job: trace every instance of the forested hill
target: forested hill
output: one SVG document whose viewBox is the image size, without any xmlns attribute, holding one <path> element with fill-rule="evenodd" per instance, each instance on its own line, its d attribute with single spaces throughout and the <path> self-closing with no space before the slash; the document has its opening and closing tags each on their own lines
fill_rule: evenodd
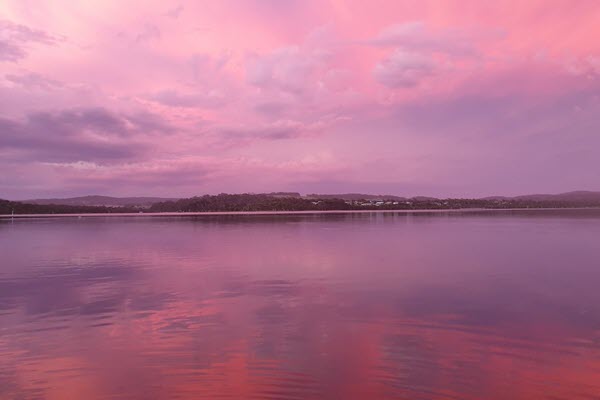
<svg viewBox="0 0 600 400">
<path fill-rule="evenodd" d="M 288 195 L 281 193 L 273 194 L 230 194 L 208 195 L 172 201 L 166 201 L 155 203 L 150 206 L 140 206 L 136 207 L 68 205 L 58 204 L 37 204 L 0 200 L 0 214 L 69 214 L 92 213 L 191 212 L 226 212 L 271 211 L 380 210 L 416 210 L 439 209 L 467 209 L 471 208 L 494 209 L 533 208 L 565 208 L 600 207 L 600 199 L 588 194 L 565 198 L 565 196 L 526 198 L 527 197 L 510 198 L 498 197 L 483 199 L 440 199 L 425 197 L 416 197 L 405 199 L 393 196 L 389 198 L 382 197 L 361 199 L 319 198 L 299 197 L 295 194 Z"/>
<path fill-rule="evenodd" d="M 54 198 L 42 199 L 24 200 L 21 202 L 31 204 L 58 205 L 81 206 L 94 206 L 117 207 L 136 207 L 140 208 L 149 207 L 154 203 L 177 200 L 177 198 L 143 197 L 117 197 L 93 195 L 86 196 L 65 198 Z"/>
<path fill-rule="evenodd" d="M 472 208 L 495 209 L 526 208 L 543 208 L 600 207 L 600 199 L 588 199 L 566 200 L 561 199 L 535 200 L 514 198 L 504 199 L 440 199 L 425 197 L 414 197 L 403 201 L 395 197 L 389 199 L 385 198 L 353 200 L 335 198 L 277 197 L 266 194 L 222 194 L 214 196 L 210 195 L 153 204 L 148 211 L 153 212 L 201 212 L 220 211 L 225 212 L 232 211 L 292 211 L 315 210 L 408 210 L 431 209 L 465 209 Z"/>
<path fill-rule="evenodd" d="M 282 197 L 278 195 L 262 194 L 221 194 L 217 195 L 208 195 L 173 201 L 156 203 L 150 207 L 149 212 L 202 212 L 219 211 L 223 212 L 232 211 L 294 211 L 317 210 L 345 210 L 352 209 L 351 205 L 340 199 L 330 199 L 317 201 L 296 197 Z"/>
<path fill-rule="evenodd" d="M 4 200 L 0 199 L 0 214 L 72 214 L 95 213 L 115 213 L 138 212 L 138 208 L 128 207 L 117 207 L 95 206 L 74 206 L 55 204 L 44 205 L 38 204 L 33 204 Z"/>
</svg>

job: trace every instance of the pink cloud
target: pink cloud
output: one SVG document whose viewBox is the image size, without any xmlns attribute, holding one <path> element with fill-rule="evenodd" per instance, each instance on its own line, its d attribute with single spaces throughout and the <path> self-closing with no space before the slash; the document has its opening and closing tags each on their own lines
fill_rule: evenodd
<svg viewBox="0 0 600 400">
<path fill-rule="evenodd" d="M 597 39 L 600 11 L 594 2 L 507 2 L 483 5 L 477 2 L 464 2 L 318 1 L 181 2 L 168 6 L 159 1 L 148 1 L 142 9 L 126 2 L 37 2 L 35 7 L 11 0 L 0 5 L 0 122 L 0 168 L 20 169 L 23 188 L 0 180 L 0 194 L 43 192 L 56 195 L 78 175 L 81 192 L 117 190 L 107 182 L 125 180 L 141 194 L 149 194 L 169 180 L 182 196 L 217 190 L 233 192 L 284 189 L 315 191 L 325 188 L 358 188 L 402 194 L 414 189 L 430 195 L 470 195 L 599 188 L 594 172 L 598 145 L 593 132 L 600 127 L 592 116 L 597 111 L 600 82 L 600 46 Z M 498 168 L 499 161 L 517 167 L 523 184 L 512 180 L 513 167 Z M 55 165 L 79 163 L 102 166 L 76 170 Z M 140 170 L 127 176 L 131 164 Z M 301 164 L 314 156 L 319 162 Z M 211 177 L 226 176 L 221 183 Z"/>
<path fill-rule="evenodd" d="M 373 73 L 376 80 L 380 83 L 391 88 L 406 87 L 408 88 L 417 85 L 419 81 L 435 73 L 436 64 L 433 59 L 427 57 L 419 54 L 396 50 L 387 58 L 383 60 L 375 66 Z"/>
<path fill-rule="evenodd" d="M 52 45 L 57 43 L 58 38 L 42 30 L 30 28 L 29 26 L 12 22 L 12 21 L 0 19 L 0 62 L 15 62 L 27 56 L 27 48 L 32 44 L 36 44 Z"/>
<path fill-rule="evenodd" d="M 412 21 L 390 26 L 383 29 L 370 43 L 379 46 L 392 46 L 411 51 L 421 51 L 460 55 L 468 55 L 473 53 L 476 36 L 472 34 L 470 35 L 466 30 L 452 29 L 439 29 L 437 30 L 429 28 L 421 21 Z M 480 34 L 483 32 L 476 32 Z"/>
</svg>

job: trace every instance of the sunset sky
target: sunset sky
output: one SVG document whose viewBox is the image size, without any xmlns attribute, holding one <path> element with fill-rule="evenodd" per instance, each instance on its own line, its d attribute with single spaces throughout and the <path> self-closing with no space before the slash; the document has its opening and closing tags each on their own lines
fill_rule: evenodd
<svg viewBox="0 0 600 400">
<path fill-rule="evenodd" d="M 156 1 L 62 1 L 2 0 L 0 10 L 0 198 L 11 199 L 97 194 L 116 195 L 188 196 L 219 193 L 297 191 L 304 193 L 352 192 L 463 197 L 600 189 L 600 3 L 596 1 L 451 1 L 227 0 L 178 2 Z"/>
</svg>

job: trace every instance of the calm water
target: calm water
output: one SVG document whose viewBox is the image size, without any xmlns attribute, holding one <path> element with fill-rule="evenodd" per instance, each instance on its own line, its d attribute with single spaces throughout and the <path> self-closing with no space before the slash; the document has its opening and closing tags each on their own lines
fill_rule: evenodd
<svg viewBox="0 0 600 400">
<path fill-rule="evenodd" d="M 0 221 L 0 398 L 5 399 L 245 399 L 600 399 L 600 210 L 518 212 L 205 217 L 185 218 L 100 218 Z"/>
</svg>

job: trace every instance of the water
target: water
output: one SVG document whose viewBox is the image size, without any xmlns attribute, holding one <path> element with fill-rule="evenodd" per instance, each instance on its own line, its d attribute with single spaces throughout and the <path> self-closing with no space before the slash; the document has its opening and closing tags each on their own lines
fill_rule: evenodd
<svg viewBox="0 0 600 400">
<path fill-rule="evenodd" d="M 600 399 L 600 210 L 568 210 L 558 211 L 396 214 L 362 214 L 275 216 L 223 216 L 182 218 L 106 218 L 11 220 L 0 221 L 0 399 L 378 399 Z"/>
</svg>

